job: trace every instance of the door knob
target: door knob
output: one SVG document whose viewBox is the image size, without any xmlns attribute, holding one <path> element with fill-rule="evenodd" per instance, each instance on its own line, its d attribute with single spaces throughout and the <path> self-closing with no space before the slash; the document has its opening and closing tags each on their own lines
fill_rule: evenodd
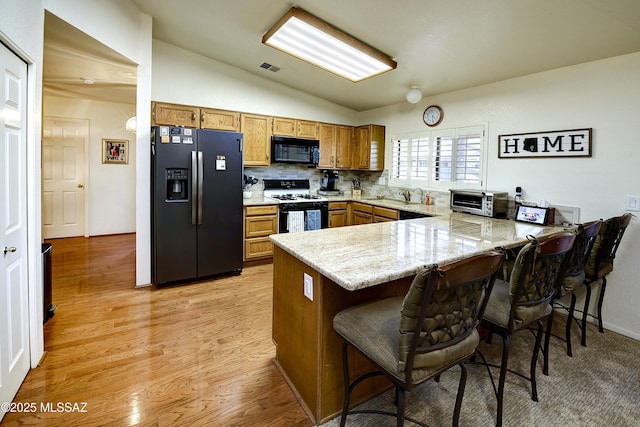
<svg viewBox="0 0 640 427">
<path fill-rule="evenodd" d="M 4 251 L 5 256 L 7 253 L 12 253 L 17 251 L 17 248 L 15 247 L 6 247 L 5 246 Z"/>
<path fill-rule="evenodd" d="M 82 184 L 77 184 L 78 189 L 79 188 L 83 188 L 85 186 Z"/>
</svg>

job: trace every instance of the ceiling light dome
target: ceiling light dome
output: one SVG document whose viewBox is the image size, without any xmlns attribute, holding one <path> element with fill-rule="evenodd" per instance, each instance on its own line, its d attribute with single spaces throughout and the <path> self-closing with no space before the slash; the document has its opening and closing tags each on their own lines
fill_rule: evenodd
<svg viewBox="0 0 640 427">
<path fill-rule="evenodd" d="M 133 132 L 135 133 L 137 129 L 137 117 L 135 116 L 131 116 L 126 122 L 125 127 L 126 131 Z"/>
<path fill-rule="evenodd" d="M 418 103 L 422 98 L 422 93 L 419 87 L 420 86 L 411 86 L 410 90 L 407 92 L 406 97 L 407 102 L 414 104 Z"/>
</svg>

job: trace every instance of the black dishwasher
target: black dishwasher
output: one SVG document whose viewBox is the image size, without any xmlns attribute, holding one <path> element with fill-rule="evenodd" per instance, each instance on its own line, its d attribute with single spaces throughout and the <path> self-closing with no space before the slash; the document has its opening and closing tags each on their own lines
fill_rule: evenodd
<svg viewBox="0 0 640 427">
<path fill-rule="evenodd" d="M 409 211 L 401 210 L 399 212 L 399 220 L 413 219 L 431 217 L 432 215 L 421 213 Z"/>
</svg>

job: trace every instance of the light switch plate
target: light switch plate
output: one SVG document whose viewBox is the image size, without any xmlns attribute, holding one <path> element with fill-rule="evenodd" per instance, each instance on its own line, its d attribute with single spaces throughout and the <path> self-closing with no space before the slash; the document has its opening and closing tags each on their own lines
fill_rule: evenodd
<svg viewBox="0 0 640 427">
<path fill-rule="evenodd" d="M 313 301 L 313 278 L 309 275 L 307 273 L 303 273 L 303 292 L 304 296 L 308 298 L 309 300 Z"/>
<path fill-rule="evenodd" d="M 630 195 L 626 196 L 625 205 L 625 209 L 628 211 L 640 211 L 640 196 L 628 196 Z"/>
</svg>

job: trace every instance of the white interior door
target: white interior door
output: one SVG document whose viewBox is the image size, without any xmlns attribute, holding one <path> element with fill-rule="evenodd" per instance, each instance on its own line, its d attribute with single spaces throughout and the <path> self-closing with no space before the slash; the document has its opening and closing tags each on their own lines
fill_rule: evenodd
<svg viewBox="0 0 640 427">
<path fill-rule="evenodd" d="M 0 402 L 11 402 L 30 368 L 29 339 L 27 250 L 26 142 L 27 65 L 0 43 L 0 201 L 0 292 Z M 0 420 L 5 415 L 6 408 L 3 404 L 0 409 Z"/>
<path fill-rule="evenodd" d="M 80 236 L 84 235 L 85 221 L 85 175 L 84 171 L 85 159 L 85 147 L 88 123 L 82 120 L 45 118 L 43 125 L 42 158 L 42 213 L 43 235 L 44 239 Z"/>
</svg>

